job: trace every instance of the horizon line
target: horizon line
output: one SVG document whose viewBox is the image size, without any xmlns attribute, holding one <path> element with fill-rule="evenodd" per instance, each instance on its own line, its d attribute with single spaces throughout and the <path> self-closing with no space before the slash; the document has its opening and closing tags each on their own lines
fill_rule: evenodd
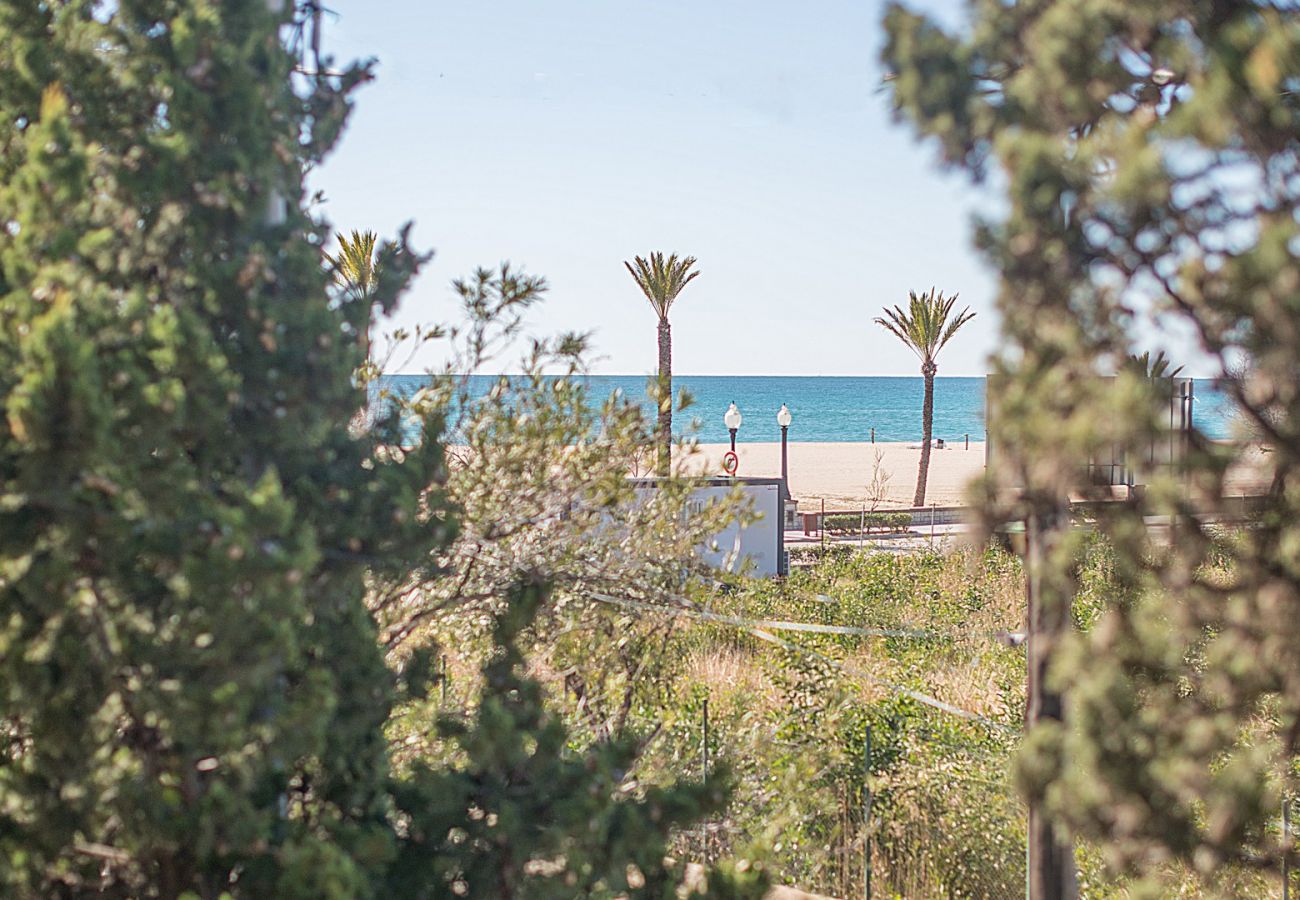
<svg viewBox="0 0 1300 900">
<path fill-rule="evenodd" d="M 749 377 L 770 378 L 922 378 L 922 374 L 867 374 L 853 373 L 849 374 L 831 373 L 682 373 L 674 372 L 671 377 L 712 378 Z M 582 374 L 597 377 L 634 377 L 657 378 L 656 372 L 587 372 Z M 961 374 L 937 374 L 935 378 L 987 378 L 991 372 L 977 375 Z M 425 371 L 410 371 L 406 372 L 382 372 L 386 376 L 418 376 L 430 374 Z M 469 373 L 493 376 L 499 374 L 525 374 L 521 372 L 509 372 L 505 373 Z"/>
<path fill-rule="evenodd" d="M 672 378 L 855 378 L 924 378 L 922 374 L 848 374 L 802 373 L 682 373 L 673 372 Z M 633 377 L 656 378 L 656 374 L 652 372 L 586 372 L 577 374 L 594 377 L 629 378 Z M 989 378 L 993 373 L 973 374 L 935 374 L 936 379 L 956 379 Z M 382 372 L 382 376 L 416 377 L 430 375 L 428 371 L 415 371 L 411 372 Z M 1199 381 L 1214 381 L 1218 376 L 1192 373 L 1184 376 Z M 499 375 L 524 375 L 522 372 L 467 373 L 487 377 L 495 377 Z M 558 375 L 563 373 L 542 373 Z"/>
</svg>

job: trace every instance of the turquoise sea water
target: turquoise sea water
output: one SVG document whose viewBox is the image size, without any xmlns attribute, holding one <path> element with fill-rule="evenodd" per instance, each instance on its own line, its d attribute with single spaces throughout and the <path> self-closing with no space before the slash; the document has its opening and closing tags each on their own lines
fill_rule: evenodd
<svg viewBox="0 0 1300 900">
<path fill-rule="evenodd" d="M 742 412 L 743 422 L 736 439 L 741 442 L 770 442 L 780 440 L 780 430 L 775 417 L 782 403 L 787 404 L 794 418 L 788 437 L 792 441 L 821 442 L 870 441 L 873 427 L 877 441 L 917 441 L 921 436 L 922 377 L 895 376 L 708 376 L 676 375 L 673 381 L 675 391 L 684 387 L 695 399 L 684 418 L 696 420 L 702 442 L 721 443 L 729 439 L 722 417 L 733 400 Z M 937 377 L 935 392 L 934 436 L 951 442 L 984 440 L 984 377 Z M 1196 380 L 1194 418 L 1198 427 L 1211 438 L 1228 438 L 1230 431 L 1230 403 L 1205 380 Z M 620 389 L 629 398 L 646 398 L 647 379 L 642 376 L 592 376 L 586 376 L 592 390 L 604 394 Z M 423 375 L 384 375 L 384 386 L 399 393 L 412 392 L 427 381 Z M 470 390 L 485 392 L 495 379 L 488 376 L 473 376 Z M 682 430 L 682 417 L 675 418 L 675 430 Z M 646 399 L 647 413 L 654 410 Z"/>
</svg>

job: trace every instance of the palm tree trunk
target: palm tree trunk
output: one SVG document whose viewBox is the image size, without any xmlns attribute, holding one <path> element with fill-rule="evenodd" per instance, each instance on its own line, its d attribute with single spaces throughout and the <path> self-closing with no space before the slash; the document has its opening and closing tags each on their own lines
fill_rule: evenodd
<svg viewBox="0 0 1300 900">
<path fill-rule="evenodd" d="M 664 317 L 659 320 L 658 333 L 658 380 L 656 401 L 658 405 L 657 428 L 658 459 L 657 464 L 657 475 L 668 476 L 671 466 L 672 424 L 672 372 L 671 349 L 671 328 L 668 318 Z"/>
<path fill-rule="evenodd" d="M 927 360 L 922 367 L 924 380 L 923 421 L 922 447 L 918 471 L 917 484 L 913 503 L 913 507 L 921 507 L 925 500 L 932 439 L 934 379 L 937 368 L 933 362 Z"/>
</svg>

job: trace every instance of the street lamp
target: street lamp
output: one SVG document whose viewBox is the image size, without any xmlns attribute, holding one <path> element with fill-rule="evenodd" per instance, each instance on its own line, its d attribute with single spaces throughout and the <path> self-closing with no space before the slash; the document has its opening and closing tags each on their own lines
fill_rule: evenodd
<svg viewBox="0 0 1300 900">
<path fill-rule="evenodd" d="M 790 495 L 788 484 L 787 445 L 787 439 L 788 429 L 792 422 L 792 416 L 786 404 L 783 403 L 777 414 L 776 418 L 781 430 L 781 467 L 783 486 L 787 500 Z"/>
<path fill-rule="evenodd" d="M 731 448 L 731 452 L 735 453 L 736 435 L 738 430 L 742 423 L 742 416 L 734 401 L 732 401 L 724 416 L 724 421 L 730 433 Z"/>
</svg>

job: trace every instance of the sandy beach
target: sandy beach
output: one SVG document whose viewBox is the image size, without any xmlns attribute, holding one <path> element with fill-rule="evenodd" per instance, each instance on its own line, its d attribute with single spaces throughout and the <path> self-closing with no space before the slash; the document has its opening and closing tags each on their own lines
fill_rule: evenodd
<svg viewBox="0 0 1300 900">
<path fill-rule="evenodd" d="M 791 442 L 788 446 L 790 491 L 795 498 L 805 502 L 825 499 L 829 505 L 854 506 L 869 502 L 874 463 L 879 453 L 881 476 L 885 477 L 882 507 L 911 507 L 921 448 L 915 443 L 857 443 Z M 967 449 L 960 443 L 932 451 L 925 502 L 940 505 L 963 505 L 966 501 L 966 486 L 984 471 L 985 443 L 972 441 Z M 1257 445 L 1248 445 L 1239 449 L 1239 459 L 1230 467 L 1224 488 L 1228 496 L 1261 494 L 1267 490 L 1271 477 L 1271 458 Z M 740 462 L 738 475 L 752 477 L 780 477 L 780 443 L 738 443 L 737 452 Z M 730 447 L 725 444 L 700 444 L 698 453 L 689 460 L 689 469 L 699 474 L 722 475 L 721 460 Z"/>
<path fill-rule="evenodd" d="M 788 446 L 790 491 L 800 501 L 826 500 L 838 504 L 859 504 L 870 499 L 868 495 L 877 453 L 882 477 L 886 476 L 883 506 L 897 507 L 910 506 L 913 498 L 921 449 L 919 443 L 837 443 L 791 442 Z M 953 505 L 963 502 L 965 486 L 984 471 L 984 442 L 971 442 L 967 450 L 960 444 L 932 450 L 926 496 L 928 504 Z M 738 443 L 739 476 L 780 477 L 780 443 Z M 690 460 L 691 469 L 701 474 L 722 474 L 721 459 L 730 447 L 725 444 L 701 444 L 697 455 Z"/>
<path fill-rule="evenodd" d="M 1237 459 L 1227 470 L 1224 488 L 1226 496 L 1249 496 L 1265 494 L 1270 488 L 1273 476 L 1272 454 L 1261 444 L 1252 443 L 1238 449 Z"/>
</svg>

